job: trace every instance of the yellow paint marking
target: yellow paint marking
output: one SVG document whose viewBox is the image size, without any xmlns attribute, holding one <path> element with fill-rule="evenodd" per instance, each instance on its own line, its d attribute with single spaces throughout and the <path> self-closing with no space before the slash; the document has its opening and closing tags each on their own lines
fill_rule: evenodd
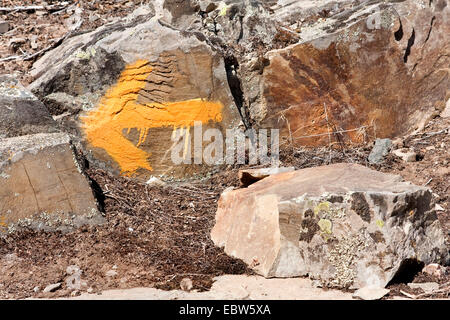
<svg viewBox="0 0 450 320">
<path fill-rule="evenodd" d="M 195 120 L 204 123 L 211 121 L 218 122 L 222 121 L 222 113 L 223 105 L 219 102 L 213 102 L 200 99 L 194 99 L 176 102 L 139 104 L 137 100 L 140 91 L 145 87 L 147 78 L 152 71 L 148 61 L 141 60 L 127 66 L 121 74 L 117 83 L 109 89 L 100 101 L 96 109 L 92 110 L 82 119 L 84 132 L 90 144 L 94 147 L 103 149 L 119 164 L 122 174 L 131 175 L 141 168 L 153 170 L 148 161 L 149 154 L 138 148 L 146 139 L 150 128 L 175 127 L 187 128 L 194 125 Z M 124 128 L 129 133 L 132 127 L 139 130 L 139 138 L 136 146 L 123 136 Z"/>
</svg>

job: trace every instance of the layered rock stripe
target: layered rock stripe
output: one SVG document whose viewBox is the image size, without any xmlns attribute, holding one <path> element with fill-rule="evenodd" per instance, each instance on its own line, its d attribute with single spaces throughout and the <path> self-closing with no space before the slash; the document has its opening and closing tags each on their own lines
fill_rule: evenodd
<svg viewBox="0 0 450 320">
<path fill-rule="evenodd" d="M 83 118 L 83 129 L 90 144 L 95 147 L 104 149 L 120 167 L 122 174 L 131 175 L 141 168 L 152 171 L 152 167 L 148 160 L 149 153 L 138 148 L 148 137 L 148 130 L 152 128 L 171 127 L 175 129 L 193 126 L 195 122 L 209 123 L 209 121 L 218 122 L 222 121 L 222 112 L 223 106 L 221 102 L 207 101 L 200 98 L 181 101 L 157 103 L 141 103 L 137 102 L 140 91 L 145 87 L 148 76 L 152 73 L 153 69 L 146 60 L 139 60 L 127 66 L 120 76 L 116 84 L 112 86 L 100 101 L 97 107 Z M 139 138 L 136 146 L 124 136 L 124 128 L 129 133 L 132 128 L 137 128 L 139 132 Z"/>
</svg>

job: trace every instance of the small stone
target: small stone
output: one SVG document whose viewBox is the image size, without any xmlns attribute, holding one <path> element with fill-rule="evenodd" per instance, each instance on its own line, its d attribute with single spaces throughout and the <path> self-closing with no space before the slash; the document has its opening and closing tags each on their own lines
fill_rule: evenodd
<svg viewBox="0 0 450 320">
<path fill-rule="evenodd" d="M 380 299 L 390 292 L 390 290 L 388 289 L 377 287 L 364 287 L 354 292 L 353 297 L 359 298 L 363 300 L 378 300 Z"/>
<path fill-rule="evenodd" d="M 45 10 L 36 10 L 35 13 L 37 16 L 42 17 L 42 16 L 47 15 L 48 12 Z"/>
<path fill-rule="evenodd" d="M 66 273 L 70 275 L 74 274 L 75 273 L 79 272 L 82 270 L 76 265 L 69 265 L 66 269 Z"/>
<path fill-rule="evenodd" d="M 446 103 L 446 105 L 440 116 L 443 118 L 450 118 L 450 99 L 448 99 Z M 450 131 L 449 132 L 450 134 Z"/>
<path fill-rule="evenodd" d="M 368 158 L 370 164 L 378 164 L 382 162 L 384 158 L 388 153 L 392 146 L 392 141 L 389 139 L 377 139 L 373 148 Z"/>
<path fill-rule="evenodd" d="M 411 289 L 415 289 L 419 288 L 423 290 L 426 293 L 431 293 L 439 289 L 439 284 L 434 282 L 428 282 L 424 283 L 409 283 L 408 285 Z"/>
<path fill-rule="evenodd" d="M 38 42 L 37 44 L 38 37 L 37 35 L 33 35 L 32 37 L 31 35 L 30 41 L 31 39 L 30 44 L 31 48 L 33 49 L 37 49 L 38 47 Z"/>
<path fill-rule="evenodd" d="M 33 288 L 33 291 L 36 293 L 40 291 L 40 287 L 38 286 L 37 286 Z"/>
<path fill-rule="evenodd" d="M 67 287 L 68 288 L 72 290 L 80 290 L 82 285 L 85 283 L 81 280 L 81 277 L 82 271 L 78 266 L 74 265 L 71 265 L 66 268 L 66 272 L 70 275 L 66 280 L 65 282 Z"/>
<path fill-rule="evenodd" d="M 146 183 L 147 185 L 152 186 L 163 186 L 167 184 L 163 181 L 155 177 L 151 177 Z"/>
<path fill-rule="evenodd" d="M 45 293 L 53 292 L 61 288 L 62 283 L 60 282 L 58 283 L 52 284 L 47 286 L 43 291 Z"/>
<path fill-rule="evenodd" d="M 6 33 L 9 29 L 9 22 L 1 20 L 0 21 L 0 34 L 2 34 Z"/>
<path fill-rule="evenodd" d="M 78 295 L 79 293 L 79 291 L 77 290 L 75 290 L 71 292 L 71 296 L 74 297 Z"/>
<path fill-rule="evenodd" d="M 435 205 L 435 210 L 438 211 L 445 211 L 445 209 L 441 206 L 438 204 Z"/>
<path fill-rule="evenodd" d="M 433 276 L 440 278 L 445 272 L 445 268 L 440 265 L 436 263 L 431 263 L 433 264 L 429 264 L 422 269 L 422 272 L 427 274 Z"/>
<path fill-rule="evenodd" d="M 408 162 L 415 162 L 417 158 L 417 154 L 414 152 L 409 150 L 409 149 L 404 148 L 402 149 L 398 149 L 393 151 L 393 154 L 401 158 L 403 161 Z"/>
<path fill-rule="evenodd" d="M 183 278 L 180 283 L 181 290 L 188 291 L 192 290 L 193 286 L 192 281 L 190 278 Z"/>
<path fill-rule="evenodd" d="M 87 291 L 88 293 L 92 293 L 94 291 L 92 287 L 88 288 Z"/>
<path fill-rule="evenodd" d="M 128 230 L 129 232 L 133 232 L 135 230 L 133 228 L 129 227 Z"/>
<path fill-rule="evenodd" d="M 106 272 L 106 276 L 109 277 L 114 277 L 118 274 L 117 271 L 113 270 L 110 270 Z"/>
</svg>

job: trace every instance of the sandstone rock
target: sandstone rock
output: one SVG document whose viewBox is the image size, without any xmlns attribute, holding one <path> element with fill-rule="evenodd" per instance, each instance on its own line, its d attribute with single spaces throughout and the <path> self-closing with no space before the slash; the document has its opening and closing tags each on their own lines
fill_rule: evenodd
<svg viewBox="0 0 450 320">
<path fill-rule="evenodd" d="M 74 291 L 80 290 L 82 286 L 87 286 L 87 283 L 81 279 L 82 270 L 77 266 L 75 265 L 71 265 L 66 268 L 66 273 L 70 276 L 65 280 L 66 286 L 67 288 L 71 290 L 76 290 Z"/>
<path fill-rule="evenodd" d="M 192 280 L 189 278 L 183 278 L 180 283 L 180 286 L 183 291 L 191 291 L 193 287 Z"/>
<path fill-rule="evenodd" d="M 203 124 L 203 132 L 209 128 L 217 128 L 225 135 L 225 130 L 237 127 L 240 118 L 227 82 L 227 76 L 223 59 L 204 42 L 200 41 L 193 33 L 181 32 L 167 26 L 155 17 L 141 16 L 131 22 L 120 22 L 104 26 L 94 31 L 71 38 L 36 62 L 32 74 L 38 78 L 29 86 L 39 97 L 46 97 L 51 94 L 60 93 L 75 96 L 87 102 L 82 108 L 84 113 L 73 115 L 71 133 L 76 134 L 84 147 L 88 159 L 114 172 L 133 176 L 145 182 L 151 176 L 163 175 L 167 178 L 175 177 L 182 178 L 205 174 L 212 169 L 204 165 L 184 163 L 175 166 L 170 159 L 177 135 L 183 141 L 193 141 L 193 127 L 195 120 Z M 189 150 L 187 142 L 179 154 L 185 159 L 192 160 L 193 147 Z"/>
<path fill-rule="evenodd" d="M 13 76 L 3 75 L 0 78 L 0 138 L 4 138 L 37 133 L 49 133 L 58 131 L 56 122 L 52 119 L 45 106 L 32 94 L 21 85 Z"/>
<path fill-rule="evenodd" d="M 295 145 L 318 145 L 329 144 L 330 133 L 333 142 L 361 142 L 377 137 L 393 137 L 421 128 L 436 110 L 441 110 L 447 99 L 447 91 L 450 86 L 449 71 L 447 67 L 450 63 L 450 8 L 444 0 L 431 2 L 407 0 L 390 2 L 376 1 L 357 3 L 348 0 L 349 8 L 334 14 L 330 7 L 327 17 L 305 21 L 299 28 L 300 42 L 279 50 L 273 50 L 267 53 L 268 65 L 263 71 L 260 94 L 249 107 L 250 116 L 263 127 L 282 128 L 280 135 L 286 139 L 292 138 Z M 286 10 L 286 16 L 297 18 L 293 11 Z M 297 2 L 300 7 L 304 2 Z"/>
<path fill-rule="evenodd" d="M 384 157 L 388 154 L 390 150 L 392 145 L 392 141 L 389 139 L 377 139 L 373 148 L 371 152 L 368 157 L 369 163 L 373 164 L 377 164 L 381 163 L 384 159 Z"/>
<path fill-rule="evenodd" d="M 210 290 L 199 292 L 192 290 L 188 292 L 180 290 L 165 290 L 150 288 L 119 289 L 103 291 L 99 294 L 88 294 L 84 293 L 75 299 L 88 300 L 260 300 L 352 300 L 351 293 L 333 289 L 325 290 L 314 287 L 309 279 L 305 278 L 277 279 L 266 279 L 260 276 L 236 275 L 223 275 L 215 278 Z M 68 299 L 66 298 L 57 298 L 60 299 Z"/>
<path fill-rule="evenodd" d="M 360 288 L 367 286 L 384 287 L 394 276 L 405 261 L 412 259 L 427 263 L 445 261 L 449 259 L 445 238 L 436 215 L 430 206 L 431 192 L 426 188 L 401 181 L 401 177 L 382 173 L 354 164 L 336 164 L 274 175 L 257 182 L 244 189 L 232 190 L 228 189 L 221 195 L 216 216 L 216 223 L 211 232 L 211 237 L 215 244 L 224 248 L 225 252 L 244 261 L 258 273 L 266 277 L 288 277 L 308 275 L 312 278 L 320 280 L 325 286 Z"/>
<path fill-rule="evenodd" d="M 428 265 L 423 268 L 422 272 L 427 274 L 433 276 L 440 278 L 441 276 L 445 274 L 445 267 L 435 263 L 433 263 Z"/>
<path fill-rule="evenodd" d="M 239 177 L 240 183 L 242 187 L 246 187 L 254 183 L 267 177 L 275 174 L 294 171 L 296 169 L 293 167 L 272 167 L 270 168 L 248 169 L 239 170 Z"/>
<path fill-rule="evenodd" d="M 145 183 L 150 186 L 155 186 L 162 187 L 166 185 L 167 184 L 163 181 L 155 177 L 150 177 L 150 179 Z"/>
<path fill-rule="evenodd" d="M 363 300 L 378 300 L 380 299 L 390 292 L 390 290 L 388 289 L 377 287 L 363 287 L 365 288 L 358 289 L 353 295 L 353 297 L 359 298 Z"/>
<path fill-rule="evenodd" d="M 41 230 L 67 230 L 85 224 L 101 223 L 103 219 L 97 209 L 97 205 L 88 181 L 83 175 L 73 153 L 69 138 L 67 134 L 60 133 L 40 134 L 0 139 L 0 232 L 12 232 L 23 227 Z"/>
<path fill-rule="evenodd" d="M 417 159 L 417 154 L 413 151 L 410 150 L 406 148 L 401 148 L 403 149 L 399 149 L 392 151 L 392 153 L 402 159 L 403 161 L 408 162 L 415 162 Z"/>
<path fill-rule="evenodd" d="M 114 277 L 118 275 L 116 274 L 118 274 L 116 270 L 110 269 L 112 270 L 107 271 L 106 274 L 107 277 Z"/>
<path fill-rule="evenodd" d="M 413 289 L 415 289 L 419 288 L 423 290 L 425 294 L 426 293 L 431 293 L 439 289 L 439 284 L 437 283 L 431 282 L 428 282 L 424 283 L 408 283 L 408 286 Z"/>
<path fill-rule="evenodd" d="M 43 292 L 46 293 L 53 292 L 61 288 L 62 283 L 60 281 L 59 283 L 51 284 L 44 288 Z"/>
</svg>

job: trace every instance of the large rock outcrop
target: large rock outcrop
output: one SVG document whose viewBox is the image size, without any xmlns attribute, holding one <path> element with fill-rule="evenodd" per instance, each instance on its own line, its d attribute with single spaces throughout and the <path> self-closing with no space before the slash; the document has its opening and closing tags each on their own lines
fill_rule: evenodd
<svg viewBox="0 0 450 320">
<path fill-rule="evenodd" d="M 337 164 L 272 175 L 243 189 L 225 191 L 219 201 L 215 225 L 210 234 L 215 244 L 224 248 L 227 254 L 240 258 L 265 277 L 288 277 L 308 275 L 312 278 L 321 280 L 325 286 L 358 288 L 366 286 L 384 287 L 394 276 L 404 264 L 413 261 L 420 263 L 439 262 L 448 262 L 449 257 L 444 235 L 435 213 L 430 205 L 431 195 L 429 189 L 401 181 L 401 177 L 382 173 L 354 164 Z"/>
<path fill-rule="evenodd" d="M 16 231 L 21 228 L 31 228 L 41 230 L 60 230 L 64 231 L 85 224 L 97 224 L 103 222 L 103 218 L 98 210 L 96 201 L 87 179 L 84 175 L 73 151 L 69 135 L 65 133 L 58 132 L 58 127 L 46 108 L 32 93 L 28 91 L 14 78 L 3 75 L 0 79 L 0 155 L 0 233 Z"/>
<path fill-rule="evenodd" d="M 170 158 L 175 128 L 182 128 L 183 139 L 192 139 L 192 125 L 195 119 L 212 128 L 236 128 L 240 121 L 247 127 L 281 129 L 282 146 L 288 144 L 310 146 L 366 142 L 376 138 L 392 138 L 421 128 L 429 118 L 441 111 L 449 97 L 450 7 L 446 1 L 403 0 L 275 1 L 159 0 L 127 18 L 101 27 L 95 31 L 67 38 L 63 43 L 35 63 L 32 75 L 37 78 L 29 87 L 42 99 L 64 127 L 80 141 L 89 159 L 115 172 L 134 176 L 143 180 L 155 175 L 171 178 L 202 176 L 216 168 L 197 164 L 174 165 Z M 192 158 L 193 150 L 186 147 L 181 151 L 183 157 Z"/>
<path fill-rule="evenodd" d="M 422 127 L 430 117 L 443 108 L 448 98 L 450 83 L 449 71 L 450 59 L 450 8 L 447 1 L 407 1 L 392 2 L 374 1 L 364 2 L 337 14 L 319 18 L 314 23 L 302 25 L 298 28 L 299 43 L 267 53 L 268 66 L 264 68 L 260 86 L 260 99 L 250 107 L 250 115 L 261 127 L 274 127 L 282 129 L 281 135 L 295 145 L 321 145 L 333 142 L 364 142 L 375 137 L 382 138 L 398 136 Z"/>
<path fill-rule="evenodd" d="M 191 141 L 193 137 L 193 127 L 195 120 L 203 124 L 203 131 L 209 128 L 217 128 L 225 134 L 225 130 L 239 126 L 240 118 L 229 89 L 223 58 L 192 33 L 181 32 L 168 27 L 156 17 L 148 18 L 128 23 L 120 22 L 102 27 L 95 31 L 71 38 L 56 49 L 50 52 L 35 64 L 33 73 L 38 78 L 29 86 L 37 95 L 44 97 L 59 92 L 86 100 L 81 113 L 68 115 L 64 125 L 71 128 L 74 135 L 80 137 L 86 154 L 89 159 L 115 172 L 133 176 L 145 181 L 149 176 L 164 174 L 168 177 L 188 177 L 208 172 L 211 168 L 197 164 L 190 166 L 183 162 L 180 166 L 171 162 L 171 149 L 174 145 L 173 137 L 175 130 L 181 131 L 183 139 Z M 192 149 L 183 151 L 183 158 L 192 160 Z"/>
</svg>

